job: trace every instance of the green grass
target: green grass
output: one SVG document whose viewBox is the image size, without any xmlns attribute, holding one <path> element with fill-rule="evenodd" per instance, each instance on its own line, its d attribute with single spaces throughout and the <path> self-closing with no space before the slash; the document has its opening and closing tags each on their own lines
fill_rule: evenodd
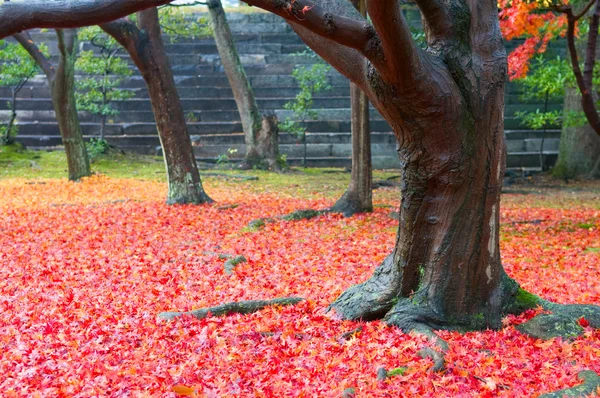
<svg viewBox="0 0 600 398">
<path fill-rule="evenodd" d="M 230 185 L 257 192 L 274 192 L 292 197 L 324 197 L 334 199 L 340 196 L 347 187 L 350 179 L 350 173 L 342 169 L 326 168 L 322 169 L 310 168 L 296 168 L 284 173 L 277 173 L 257 170 L 243 171 L 233 169 L 223 170 L 201 170 L 200 174 L 207 173 L 217 173 L 223 176 L 202 176 L 202 179 L 208 181 L 218 179 L 226 185 Z M 46 178 L 67 178 L 67 166 L 65 154 L 61 151 L 48 152 L 44 151 L 29 151 L 13 145 L 0 147 L 0 179 L 17 178 L 33 179 Z M 130 178 L 160 181 L 166 181 L 165 167 L 162 158 L 153 156 L 111 154 L 99 156 L 92 164 L 92 172 L 115 178 Z M 374 171 L 374 180 L 384 179 L 398 174 L 398 171 Z M 259 178 L 258 183 L 254 181 L 242 181 L 234 176 L 254 176 Z"/>
<path fill-rule="evenodd" d="M 0 146 L 0 179 L 13 178 L 24 178 L 28 179 L 45 178 L 67 178 L 67 164 L 64 152 L 60 151 L 49 152 L 24 150 L 17 145 Z M 98 158 L 92 165 L 92 171 L 96 173 L 105 174 L 111 177 L 120 178 L 132 178 L 166 180 L 164 164 L 161 157 L 130 155 L 109 155 Z"/>
</svg>

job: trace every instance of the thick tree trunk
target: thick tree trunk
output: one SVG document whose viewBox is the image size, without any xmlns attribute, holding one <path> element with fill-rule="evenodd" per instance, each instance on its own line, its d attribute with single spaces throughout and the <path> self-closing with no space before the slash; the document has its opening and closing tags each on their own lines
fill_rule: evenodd
<svg viewBox="0 0 600 398">
<path fill-rule="evenodd" d="M 83 137 L 75 100 L 75 63 L 77 55 L 77 39 L 76 30 L 72 29 L 61 30 L 56 30 L 59 53 L 59 62 L 56 69 L 35 44 L 27 32 L 23 32 L 13 36 L 28 52 L 45 73 L 51 91 L 52 101 L 67 159 L 69 180 L 76 181 L 83 177 L 91 175 L 90 165 Z"/>
<path fill-rule="evenodd" d="M 422 12 L 428 47 L 424 51 L 416 44 L 397 0 L 367 0 L 368 21 L 346 0 L 321 0 L 317 6 L 306 0 L 243 0 L 284 17 L 310 47 L 363 90 L 395 132 L 402 171 L 400 219 L 395 248 L 370 279 L 347 290 L 329 306 L 342 318 L 354 320 L 384 318 L 386 322 L 406 330 L 416 330 L 431 336 L 431 328 L 466 329 L 500 328 L 502 315 L 516 313 L 541 304 L 558 315 L 551 321 L 558 324 L 566 318 L 575 325 L 579 316 L 589 316 L 600 328 L 600 309 L 592 306 L 553 306 L 519 288 L 518 284 L 507 276 L 501 264 L 499 248 L 499 211 L 501 187 L 505 169 L 506 147 L 504 137 L 504 89 L 507 73 L 507 59 L 499 27 L 496 0 L 413 0 Z"/>
<path fill-rule="evenodd" d="M 356 84 L 350 82 L 351 103 L 352 157 L 352 165 L 350 185 L 344 194 L 334 205 L 330 211 L 342 213 L 347 217 L 357 213 L 366 212 L 371 212 L 373 209 L 372 198 L 372 165 L 370 131 L 369 102 L 368 98 Z M 363 16 L 366 16 L 366 5 L 365 0 L 352 0 L 353 5 L 360 11 Z"/>
<path fill-rule="evenodd" d="M 261 115 L 256 100 L 254 93 L 238 55 L 228 22 L 220 0 L 209 0 L 207 3 L 211 19 L 211 26 L 222 64 L 233 92 L 236 103 L 243 127 L 246 147 L 246 156 L 241 168 L 260 168 L 279 169 L 279 161 L 277 119 L 271 115 Z"/>
<path fill-rule="evenodd" d="M 157 9 L 154 8 L 137 13 L 138 18 L 139 30 L 131 20 L 123 19 L 103 25 L 100 27 L 116 39 L 129 53 L 142 75 L 147 85 L 152 106 L 163 151 L 168 179 L 168 195 L 167 204 L 180 204 L 189 203 L 200 204 L 212 201 L 204 191 L 198 170 L 186 124 L 185 117 L 162 39 Z"/>
<path fill-rule="evenodd" d="M 588 176 L 593 170 L 596 162 L 600 157 L 600 137 L 592 128 L 588 123 L 584 126 L 563 126 L 561 136 L 559 154 L 558 160 L 553 170 L 553 175 L 559 178 L 570 179 L 583 175 Z M 581 99 L 581 95 L 578 89 L 574 88 L 567 88 L 565 93 L 564 106 L 564 112 L 582 112 Z"/>
<path fill-rule="evenodd" d="M 450 324 L 476 328 L 501 326 L 500 318 L 508 298 L 516 293 L 516 285 L 509 283 L 501 265 L 499 249 L 499 200 L 505 164 L 505 145 L 503 133 L 503 84 L 499 82 L 487 82 L 478 93 L 481 105 L 470 111 L 457 92 L 442 79 L 438 82 L 451 93 L 435 112 L 426 111 L 426 115 L 412 115 L 416 122 L 412 134 L 419 136 L 426 131 L 439 131 L 446 139 L 434 137 L 407 145 L 404 134 L 398 136 L 401 143 L 400 154 L 402 177 L 400 221 L 395 250 L 366 283 L 349 289 L 331 306 L 345 318 L 353 319 L 386 317 L 387 321 L 406 329 L 412 329 L 415 323 L 422 323 L 439 328 Z M 401 131 L 398 110 L 382 109 L 394 123 L 397 131 Z"/>
<path fill-rule="evenodd" d="M 77 30 L 69 29 L 67 30 L 57 30 L 58 44 L 60 55 L 59 61 L 53 81 L 49 81 L 52 97 L 52 101 L 66 154 L 68 166 L 69 180 L 75 181 L 83 177 L 91 175 L 90 165 L 84 142 L 76 104 L 75 93 L 75 65 L 77 54 Z"/>
</svg>

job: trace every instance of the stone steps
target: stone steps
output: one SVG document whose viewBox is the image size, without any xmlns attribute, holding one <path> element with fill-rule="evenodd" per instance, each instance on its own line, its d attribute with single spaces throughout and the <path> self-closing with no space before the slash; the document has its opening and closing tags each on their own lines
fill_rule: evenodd
<svg viewBox="0 0 600 398">
<path fill-rule="evenodd" d="M 212 37 L 192 40 L 165 41 L 188 122 L 188 130 L 194 141 L 196 154 L 200 160 L 208 161 L 232 148 L 238 149 L 237 156 L 243 156 L 245 150 L 240 120 L 229 84 L 223 70 Z M 227 13 L 241 58 L 256 94 L 261 111 L 274 112 L 281 120 L 294 115 L 283 109 L 286 102 L 293 100 L 299 89 L 290 72 L 299 64 L 313 64 L 316 59 L 298 54 L 307 48 L 279 17 L 266 13 L 237 14 Z M 330 71 L 328 81 L 334 87 L 329 91 L 316 94 L 315 107 L 317 111 L 317 120 L 306 122 L 309 159 L 308 166 L 350 166 L 350 109 L 348 81 L 336 71 Z M 123 79 L 121 86 L 134 91 L 135 97 L 117 104 L 120 114 L 109 118 L 106 137 L 112 144 L 140 153 L 155 153 L 159 143 L 144 81 L 138 74 Z M 43 76 L 37 76 L 19 94 L 19 140 L 31 147 L 53 147 L 61 143 L 53 114 L 50 93 Z M 506 135 L 509 152 L 508 163 L 510 167 L 536 167 L 539 162 L 542 134 L 522 128 L 520 121 L 513 117 L 515 111 L 543 109 L 542 100 L 522 98 L 522 88 L 509 82 L 506 92 Z M 390 127 L 376 111 L 372 110 L 371 119 L 374 164 L 397 167 L 396 144 Z M 290 164 L 298 164 L 303 154 L 303 145 L 297 143 L 297 138 L 285 133 L 280 133 L 281 152 L 287 155 Z M 99 131 L 99 118 L 82 112 L 81 117 L 85 136 L 96 136 Z M 550 161 L 558 147 L 559 130 L 547 131 L 544 147 Z M 48 41 L 51 54 L 56 55 L 55 38 L 53 32 L 32 32 L 35 41 Z M 8 116 L 5 103 L 10 94 L 8 89 L 0 87 L 0 121 Z M 550 43 L 548 53 L 564 53 L 564 42 Z M 420 23 L 419 15 L 409 11 L 408 18 L 417 27 Z M 549 105 L 549 110 L 560 109 L 561 103 L 556 101 Z M 86 50 L 94 48 L 88 43 L 82 43 L 81 48 Z M 510 48 L 520 43 L 516 41 L 508 44 Z M 134 67 L 123 50 L 122 55 Z"/>
</svg>

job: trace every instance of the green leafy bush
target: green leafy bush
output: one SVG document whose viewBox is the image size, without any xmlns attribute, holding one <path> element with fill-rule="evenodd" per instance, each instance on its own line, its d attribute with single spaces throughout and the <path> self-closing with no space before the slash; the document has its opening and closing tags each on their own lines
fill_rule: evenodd
<svg viewBox="0 0 600 398">
<path fill-rule="evenodd" d="M 78 109 L 89 112 L 101 117 L 101 124 L 100 139 L 104 139 L 107 117 L 117 115 L 120 111 L 114 106 L 116 102 L 125 100 L 135 96 L 132 91 L 119 88 L 125 77 L 133 74 L 126 59 L 120 57 L 117 52 L 122 48 L 113 38 L 106 34 L 99 27 L 89 27 L 80 30 L 78 34 L 80 40 L 89 42 L 99 49 L 99 54 L 91 50 L 81 52 L 76 62 L 76 70 L 85 75 L 85 77 L 77 81 L 77 89 L 76 96 Z"/>
</svg>

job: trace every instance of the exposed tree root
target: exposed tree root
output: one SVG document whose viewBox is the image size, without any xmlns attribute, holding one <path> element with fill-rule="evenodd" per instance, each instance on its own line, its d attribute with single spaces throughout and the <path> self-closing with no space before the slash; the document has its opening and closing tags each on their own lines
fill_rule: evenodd
<svg viewBox="0 0 600 398">
<path fill-rule="evenodd" d="M 541 314 L 516 328 L 523 333 L 536 338 L 547 339 L 555 337 L 573 338 L 583 334 L 585 325 L 600 329 L 600 307 L 592 305 L 562 305 L 549 302 L 525 291 L 513 280 L 504 274 L 500 283 L 496 290 L 496 298 L 489 308 L 483 307 L 472 314 L 460 317 L 447 315 L 430 307 L 426 294 L 422 291 L 412 293 L 410 297 L 398 297 L 402 280 L 402 269 L 394 263 L 393 255 L 389 255 L 375 271 L 372 277 L 365 282 L 351 287 L 339 296 L 327 309 L 335 311 L 335 315 L 343 319 L 356 321 L 381 319 L 389 325 L 398 327 L 406 333 L 412 332 L 426 336 L 435 346 L 420 350 L 419 355 L 424 358 L 430 358 L 434 361 L 433 371 L 443 371 L 445 367 L 445 354 L 448 350 L 448 344 L 436 335 L 434 330 L 454 330 L 463 331 L 501 328 L 501 316 L 520 313 L 541 306 L 552 314 Z"/>
<path fill-rule="evenodd" d="M 259 180 L 259 177 L 253 176 L 249 176 L 232 174 L 222 173 L 207 172 L 205 173 L 201 173 L 201 176 L 204 177 L 208 176 L 213 177 L 221 177 L 227 179 L 238 179 L 244 181 L 255 181 Z"/>
<path fill-rule="evenodd" d="M 227 260 L 224 264 L 224 271 L 227 275 L 231 275 L 237 265 L 247 262 L 247 260 L 243 255 L 239 255 L 234 257 Z"/>
<path fill-rule="evenodd" d="M 328 211 L 321 211 L 308 209 L 306 210 L 298 210 L 283 216 L 278 216 L 274 218 L 262 218 L 256 219 L 250 222 L 245 228 L 246 230 L 255 231 L 261 229 L 269 222 L 274 222 L 279 219 L 279 220 L 292 221 L 307 220 L 318 216 L 326 213 Z"/>
<path fill-rule="evenodd" d="M 391 309 L 398 300 L 397 293 L 399 285 L 401 281 L 401 277 L 393 260 L 393 255 L 389 255 L 379 267 L 375 271 L 373 276 L 364 283 L 350 287 L 328 307 L 327 311 L 334 310 L 341 318 L 349 320 L 363 320 L 367 321 L 371 320 L 380 319 Z"/>
<path fill-rule="evenodd" d="M 359 326 L 359 327 L 352 330 L 344 333 L 339 336 L 336 340 L 341 343 L 353 337 L 363 331 L 363 327 L 361 326 Z"/>
<path fill-rule="evenodd" d="M 372 187 L 373 190 L 384 187 L 400 187 L 401 183 L 393 181 L 393 180 L 389 178 L 385 180 L 378 180 L 373 182 Z"/>
<path fill-rule="evenodd" d="M 580 397 L 589 396 L 593 394 L 598 395 L 598 391 L 600 391 L 600 377 L 596 372 L 589 370 L 581 371 L 578 375 L 579 380 L 583 381 L 583 384 L 573 387 L 550 393 L 540 395 L 539 398 L 552 398 L 575 397 Z"/>
<path fill-rule="evenodd" d="M 325 212 L 340 213 L 344 215 L 344 217 L 350 217 L 358 213 L 371 212 L 373 208 L 366 208 L 361 202 L 357 196 L 359 194 L 354 194 L 348 191 L 330 208 L 325 210 Z"/>
<path fill-rule="evenodd" d="M 231 209 L 235 209 L 235 208 L 239 207 L 239 204 L 230 204 L 232 205 L 219 206 L 217 209 L 217 210 L 222 211 Z"/>
<path fill-rule="evenodd" d="M 212 307 L 199 309 L 186 312 L 163 312 L 158 314 L 157 318 L 163 320 L 170 320 L 183 315 L 192 315 L 198 319 L 202 319 L 211 315 L 214 316 L 225 316 L 232 313 L 247 314 L 259 311 L 269 306 L 285 306 L 294 305 L 304 300 L 303 298 L 297 297 L 289 297 L 285 298 L 278 298 L 270 300 L 253 300 L 237 302 L 231 302 Z"/>
<path fill-rule="evenodd" d="M 600 328 L 600 307 L 593 305 L 563 305 L 550 302 L 541 299 L 534 296 L 545 310 L 553 312 L 550 314 L 541 314 L 522 324 L 516 327 L 519 331 L 534 338 L 545 339 L 550 339 L 555 337 L 572 338 L 576 338 L 584 333 L 584 329 L 582 325 L 588 325 L 594 328 Z"/>
</svg>

